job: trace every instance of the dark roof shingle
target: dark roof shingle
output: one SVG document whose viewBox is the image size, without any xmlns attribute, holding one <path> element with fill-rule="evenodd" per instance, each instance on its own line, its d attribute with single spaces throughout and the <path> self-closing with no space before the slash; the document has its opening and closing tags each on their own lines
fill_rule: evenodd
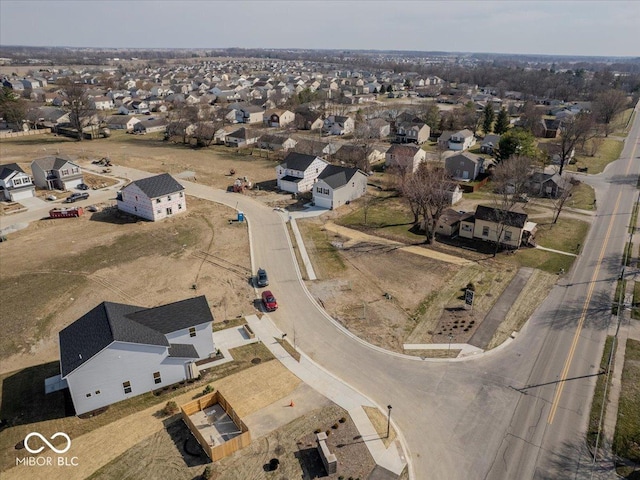
<svg viewBox="0 0 640 480">
<path fill-rule="evenodd" d="M 138 180 L 132 182 L 150 198 L 155 198 L 185 190 L 184 187 L 180 184 L 168 173 L 158 175 Z"/>
</svg>

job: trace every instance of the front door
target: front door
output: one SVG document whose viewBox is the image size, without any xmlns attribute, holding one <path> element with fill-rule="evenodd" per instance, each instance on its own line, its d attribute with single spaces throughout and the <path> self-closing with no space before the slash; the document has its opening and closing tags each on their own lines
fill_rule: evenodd
<svg viewBox="0 0 640 480">
<path fill-rule="evenodd" d="M 169 207 L 167 208 L 166 209 L 166 214 L 168 215 L 172 215 L 172 209 L 173 208 Z"/>
</svg>

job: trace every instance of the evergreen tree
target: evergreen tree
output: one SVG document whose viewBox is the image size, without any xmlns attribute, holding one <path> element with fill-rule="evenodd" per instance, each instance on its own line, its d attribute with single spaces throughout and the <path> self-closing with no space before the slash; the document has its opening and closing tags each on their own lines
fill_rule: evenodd
<svg viewBox="0 0 640 480">
<path fill-rule="evenodd" d="M 518 127 L 519 128 L 510 129 L 501 136 L 498 146 L 497 153 L 498 162 L 509 159 L 512 155 L 523 156 L 536 159 L 537 155 L 536 143 L 535 138 L 532 133 L 523 129 Z"/>
<path fill-rule="evenodd" d="M 493 124 L 495 117 L 495 115 L 492 104 L 488 102 L 484 109 L 483 114 L 483 122 L 482 127 L 485 134 L 491 133 Z"/>
<path fill-rule="evenodd" d="M 505 108 L 503 107 L 498 114 L 496 122 L 494 128 L 494 132 L 501 135 L 507 131 L 509 127 L 510 123 L 508 114 Z"/>
</svg>

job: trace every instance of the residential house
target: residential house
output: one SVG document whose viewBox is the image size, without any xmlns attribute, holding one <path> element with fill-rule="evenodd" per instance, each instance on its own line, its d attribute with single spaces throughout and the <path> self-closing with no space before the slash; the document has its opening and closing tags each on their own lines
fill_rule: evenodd
<svg viewBox="0 0 640 480">
<path fill-rule="evenodd" d="M 144 101 L 138 100 L 134 100 L 122 104 L 118 109 L 118 114 L 124 115 L 145 114 L 150 112 L 148 104 Z"/>
<path fill-rule="evenodd" d="M 330 209 L 334 209 L 349 203 L 354 200 L 361 197 L 366 193 L 367 181 L 367 175 L 357 168 L 350 168 L 332 165 L 328 165 L 317 177 L 317 182 L 313 185 L 312 196 L 314 204 L 319 207 Z"/>
<path fill-rule="evenodd" d="M 493 155 L 497 148 L 501 137 L 501 135 L 493 134 L 487 134 L 484 138 L 481 144 L 480 149 L 480 153 L 488 154 Z"/>
<path fill-rule="evenodd" d="M 152 133 L 157 132 L 165 132 L 168 124 L 168 122 L 165 118 L 161 118 L 149 117 L 142 120 L 136 123 L 133 127 L 133 133 L 142 134 Z"/>
<path fill-rule="evenodd" d="M 390 132 L 390 124 L 385 120 L 381 118 L 373 118 L 367 122 L 369 128 L 374 137 L 378 137 L 383 139 L 389 136 Z"/>
<path fill-rule="evenodd" d="M 82 415 L 138 395 L 197 377 L 196 361 L 210 357 L 215 351 L 211 329 L 214 320 L 205 297 L 201 296 L 151 308 L 108 302 L 103 302 L 59 332 L 60 356 L 60 380 L 68 386 L 76 415 Z"/>
<path fill-rule="evenodd" d="M 561 122 L 556 119 L 541 119 L 540 124 L 540 128 L 536 130 L 539 130 L 541 138 L 556 138 L 560 135 L 561 131 Z"/>
<path fill-rule="evenodd" d="M 421 145 L 429 139 L 430 135 L 430 127 L 424 123 L 401 123 L 396 125 L 395 141 L 399 143 L 414 143 Z"/>
<path fill-rule="evenodd" d="M 291 111 L 282 109 L 275 108 L 264 111 L 264 123 L 269 127 L 284 127 L 288 125 L 293 123 L 295 119 L 295 114 Z"/>
<path fill-rule="evenodd" d="M 289 136 L 269 134 L 265 134 L 260 137 L 257 143 L 259 148 L 277 151 L 280 150 L 285 150 L 285 151 L 293 149 L 296 146 L 297 142 L 296 140 Z"/>
<path fill-rule="evenodd" d="M 385 155 L 385 168 L 395 168 L 400 169 L 406 172 L 415 172 L 420 164 L 426 160 L 426 152 L 416 145 L 404 144 L 393 144 L 387 151 Z"/>
<path fill-rule="evenodd" d="M 307 111 L 302 112 L 297 112 L 295 115 L 295 124 L 297 129 L 304 130 L 309 130 L 313 131 L 317 130 L 321 130 L 324 124 L 322 116 L 319 112 Z"/>
<path fill-rule="evenodd" d="M 248 123 L 246 124 L 262 123 L 264 119 L 264 115 L 265 111 L 262 107 L 255 105 L 243 105 L 236 108 L 235 107 L 236 117 L 235 121 L 238 123 Z"/>
<path fill-rule="evenodd" d="M 97 96 L 91 98 L 91 103 L 96 110 L 109 110 L 114 108 L 113 100 L 109 97 L 105 96 Z"/>
<path fill-rule="evenodd" d="M 468 181 L 472 181 L 476 179 L 480 173 L 483 173 L 484 169 L 484 158 L 478 155 L 472 154 L 468 152 L 461 153 L 450 156 L 445 159 L 445 168 L 452 177 L 457 180 Z"/>
<path fill-rule="evenodd" d="M 140 119 L 132 116 L 112 115 L 106 119 L 106 124 L 108 128 L 116 130 L 124 130 L 128 132 L 132 132 L 136 124 L 140 123 Z"/>
<path fill-rule="evenodd" d="M 47 189 L 70 190 L 76 187 L 83 182 L 83 175 L 80 166 L 71 161 L 71 159 L 65 156 L 45 156 L 32 161 L 31 166 L 33 177 L 33 181 L 36 186 Z"/>
<path fill-rule="evenodd" d="M 324 156 L 329 157 L 333 155 L 341 148 L 339 144 L 318 139 L 319 140 L 305 139 L 299 139 L 294 149 L 298 153 L 322 157 Z"/>
<path fill-rule="evenodd" d="M 119 210 L 148 220 L 155 221 L 169 217 L 175 214 L 186 212 L 187 208 L 184 187 L 177 182 L 171 175 L 166 173 L 133 181 L 123 188 L 117 198 L 117 206 Z"/>
<path fill-rule="evenodd" d="M 473 146 L 476 142 L 474 134 L 469 129 L 465 129 L 452 134 L 450 138 L 449 137 L 448 148 L 451 150 L 457 151 L 461 151 L 466 150 Z"/>
<path fill-rule="evenodd" d="M 560 165 L 562 158 L 562 148 L 560 144 L 555 143 L 539 142 L 538 147 L 547 159 L 553 164 Z M 573 148 L 566 154 L 565 163 L 569 164 L 575 163 L 575 148 Z"/>
<path fill-rule="evenodd" d="M 70 123 L 70 118 L 69 113 L 60 108 L 51 106 L 44 106 L 36 109 L 33 113 L 33 117 L 37 119 L 36 123 L 44 127 L 50 128 L 58 125 Z"/>
<path fill-rule="evenodd" d="M 449 149 L 449 141 L 451 137 L 455 132 L 446 130 L 441 133 L 441 134 L 438 138 L 437 142 L 438 144 L 438 148 L 445 150 Z"/>
<path fill-rule="evenodd" d="M 4 200 L 8 201 L 17 202 L 24 199 L 33 197 L 35 194 L 35 188 L 31 177 L 23 171 L 21 167 L 15 163 L 0 165 L 0 200 Z"/>
<path fill-rule="evenodd" d="M 551 198 L 556 198 L 562 195 L 570 186 L 570 181 L 557 173 L 553 173 L 535 172 L 529 177 L 525 183 L 528 192 L 533 196 Z"/>
<path fill-rule="evenodd" d="M 242 127 L 226 135 L 225 140 L 225 145 L 228 146 L 243 147 L 248 146 L 254 144 L 259 140 L 260 134 L 256 131 L 254 131 L 244 127 Z"/>
<path fill-rule="evenodd" d="M 351 133 L 354 131 L 355 123 L 353 119 L 346 116 L 330 115 L 324 120 L 323 131 L 331 135 L 346 135 Z"/>
<path fill-rule="evenodd" d="M 436 228 L 436 234 L 454 238 L 459 233 L 461 222 L 467 220 L 474 216 L 472 212 L 463 212 L 448 208 L 443 213 L 439 219 Z"/>
<path fill-rule="evenodd" d="M 277 187 L 281 190 L 293 193 L 303 193 L 311 190 L 316 181 L 318 176 L 328 165 L 328 163 L 316 156 L 292 152 L 287 155 L 282 163 L 276 167 Z"/>
<path fill-rule="evenodd" d="M 516 205 L 507 210 L 485 205 L 478 205 L 473 216 L 461 220 L 459 233 L 461 237 L 486 241 L 497 242 L 508 248 L 518 248 L 523 244 L 532 244 L 536 229 L 536 224 L 528 221 L 528 216 L 520 205 Z"/>
</svg>

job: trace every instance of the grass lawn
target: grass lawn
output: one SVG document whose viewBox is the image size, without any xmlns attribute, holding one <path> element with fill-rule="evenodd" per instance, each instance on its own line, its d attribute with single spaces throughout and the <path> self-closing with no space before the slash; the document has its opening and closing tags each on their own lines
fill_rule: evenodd
<svg viewBox="0 0 640 480">
<path fill-rule="evenodd" d="M 589 228 L 589 223 L 573 218 L 563 218 L 562 213 L 555 224 L 551 223 L 552 218 L 544 218 L 536 219 L 537 226 L 536 241 L 539 246 L 574 254 L 578 254 L 583 243 Z"/>
<path fill-rule="evenodd" d="M 229 350 L 235 361 L 209 369 L 202 374 L 202 379 L 195 382 L 172 386 L 158 395 L 150 392 L 110 405 L 104 413 L 85 419 L 76 418 L 67 390 L 44 395 L 44 379 L 59 374 L 59 362 L 51 362 L 0 376 L 2 401 L 0 409 L 0 418 L 6 419 L 10 426 L 1 433 L 0 440 L 0 472 L 15 465 L 15 454 L 14 445 L 18 444 L 29 432 L 34 430 L 34 423 L 38 424 L 37 431 L 48 437 L 59 430 L 67 433 L 72 439 L 120 419 L 155 405 L 161 406 L 174 397 L 190 390 L 199 390 L 206 384 L 258 364 L 251 361 L 255 358 L 260 358 L 260 364 L 275 358 L 262 343 L 255 343 Z"/>
<path fill-rule="evenodd" d="M 634 114 L 634 108 L 628 108 L 617 115 L 613 122 L 614 128 L 611 135 L 621 136 L 625 136 L 628 132 L 627 128 L 626 130 L 627 125 L 631 125 L 632 121 L 629 121 Z"/>
<path fill-rule="evenodd" d="M 320 278 L 335 278 L 346 268 L 338 249 L 330 243 L 334 240 L 329 232 L 323 229 L 322 225 L 312 219 L 306 219 L 297 221 L 298 226 L 305 241 L 305 246 L 311 259 L 315 271 Z"/>
<path fill-rule="evenodd" d="M 601 416 L 604 399 L 604 392 L 607 379 L 607 374 L 598 376 L 591 406 L 587 436 L 587 442 L 591 449 L 595 447 L 599 427 L 600 427 Z M 608 336 L 605 343 L 600 365 L 600 370 L 606 371 L 613 343 L 613 336 Z M 603 438 L 602 432 L 599 441 L 599 448 L 602 446 Z M 605 419 L 603 414 L 602 420 Z"/>
<path fill-rule="evenodd" d="M 571 199 L 565 204 L 569 207 L 579 209 L 592 211 L 596 209 L 594 205 L 595 196 L 595 192 L 593 188 L 585 183 L 582 182 L 575 186 L 571 193 Z"/>
<path fill-rule="evenodd" d="M 634 282 L 633 298 L 632 302 L 633 302 L 631 313 L 632 319 L 640 320 L 640 282 Z"/>
<path fill-rule="evenodd" d="M 618 301 L 621 297 L 621 294 L 626 291 L 626 280 L 618 280 L 616 284 L 616 288 L 614 296 L 612 300 L 612 314 L 617 316 L 618 312 Z"/>
<path fill-rule="evenodd" d="M 620 399 L 618 407 L 618 414 L 613 444 L 614 454 L 640 464 L 640 341 L 629 339 L 626 345 L 625 361 L 622 376 Z M 626 467 L 617 467 L 618 474 L 627 475 L 632 473 L 633 469 Z"/>
<path fill-rule="evenodd" d="M 623 142 L 609 137 L 605 139 L 597 154 L 593 157 L 579 155 L 575 155 L 576 163 L 565 167 L 565 171 L 576 171 L 580 167 L 588 167 L 588 174 L 594 174 L 601 173 L 608 164 L 618 159 L 623 149 Z"/>
</svg>

